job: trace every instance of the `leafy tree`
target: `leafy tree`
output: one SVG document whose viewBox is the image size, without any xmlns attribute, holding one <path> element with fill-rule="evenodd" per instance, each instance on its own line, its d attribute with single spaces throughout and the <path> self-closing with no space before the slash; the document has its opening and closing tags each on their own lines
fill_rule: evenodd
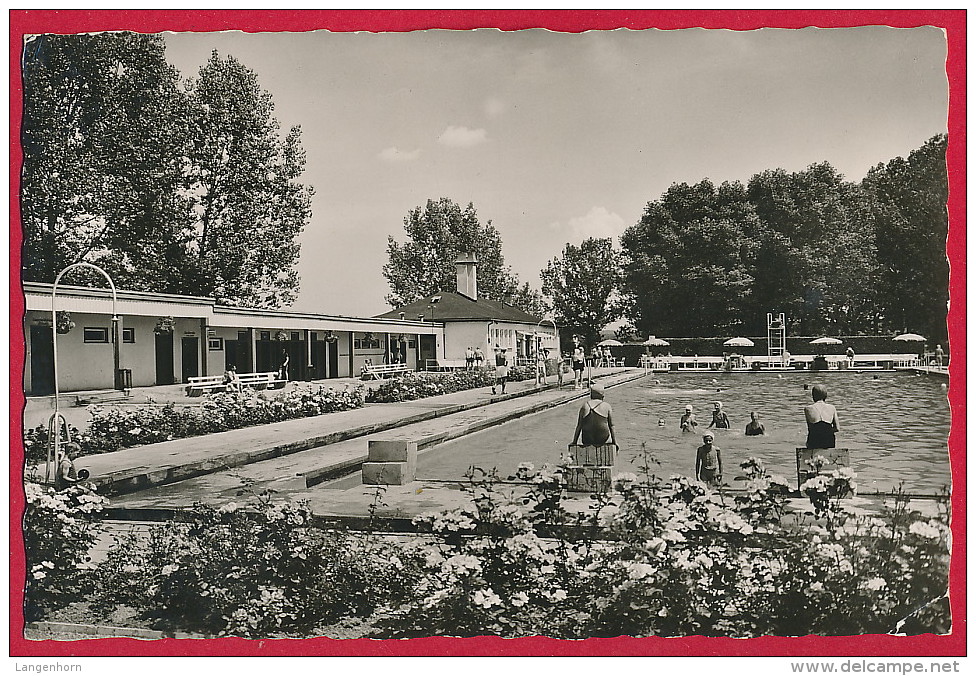
<svg viewBox="0 0 976 676">
<path fill-rule="evenodd" d="M 188 160 L 188 193 L 194 220 L 188 233 L 188 258 L 182 280 L 186 291 L 216 298 L 225 303 L 258 307 L 276 307 L 294 301 L 299 281 L 295 267 L 299 253 L 297 238 L 309 220 L 312 188 L 298 182 L 306 164 L 298 127 L 292 127 L 282 140 L 279 125 L 273 116 L 272 95 L 260 88 L 256 74 L 231 56 L 223 58 L 215 51 L 188 88 L 191 117 L 191 133 Z"/>
<path fill-rule="evenodd" d="M 580 335 L 587 345 L 593 345 L 598 339 L 600 332 L 605 326 L 619 317 L 619 306 L 612 301 L 621 283 L 620 256 L 613 248 L 612 239 L 587 238 L 578 247 L 567 243 L 561 256 L 550 260 L 541 274 L 544 295 L 552 300 L 557 322 L 563 335 Z"/>
<path fill-rule="evenodd" d="M 165 62 L 163 40 L 158 36 L 129 33 L 107 33 L 90 35 L 39 35 L 26 41 L 23 60 L 24 98 L 22 130 L 23 168 L 21 178 L 21 212 L 24 237 L 23 276 L 26 280 L 51 282 L 65 266 L 83 260 L 104 266 L 122 287 L 150 290 L 163 280 L 163 291 L 174 290 L 164 283 L 181 265 L 181 233 L 185 225 L 186 201 L 180 193 L 187 127 L 184 97 L 178 88 L 178 72 Z"/>
<path fill-rule="evenodd" d="M 695 185 L 675 184 L 657 201 L 649 203 L 640 222 L 626 230 L 621 238 L 624 254 L 624 301 L 626 312 L 640 333 L 663 335 L 720 335 L 734 333 L 743 325 L 753 282 L 752 271 L 759 239 L 760 225 L 740 183 L 724 183 L 718 188 L 706 179 Z"/>
<path fill-rule="evenodd" d="M 382 270 L 392 290 L 385 299 L 393 307 L 401 306 L 438 291 L 454 290 L 456 286 L 456 261 L 460 255 L 469 252 L 474 253 L 478 259 L 477 278 L 479 297 L 508 302 L 528 312 L 541 315 L 546 311 L 542 298 L 525 283 L 520 286 L 517 278 L 504 263 L 500 233 L 489 221 L 482 226 L 472 203 L 463 209 L 448 198 L 428 200 L 425 207 L 412 208 L 404 219 L 404 228 L 408 238 L 402 245 L 390 235 L 387 248 L 389 259 Z"/>
<path fill-rule="evenodd" d="M 884 312 L 889 328 L 895 331 L 912 330 L 921 331 L 932 342 L 946 341 L 947 337 L 946 316 L 948 296 L 948 264 L 946 256 L 948 180 L 945 156 L 948 136 L 941 134 L 931 138 L 906 159 L 899 157 L 873 168 L 863 182 L 864 189 L 873 197 L 872 213 L 877 236 L 877 255 L 880 268 L 878 301 Z"/>
<path fill-rule="evenodd" d="M 794 331 L 800 333 L 840 332 L 849 333 L 873 329 L 878 321 L 873 292 L 877 268 L 873 230 L 869 216 L 869 203 L 861 188 L 846 181 L 829 163 L 813 164 L 802 172 L 766 171 L 753 177 L 748 184 L 748 197 L 761 221 L 761 243 L 755 270 L 754 315 L 762 315 L 764 306 L 770 311 L 784 311 Z"/>
</svg>

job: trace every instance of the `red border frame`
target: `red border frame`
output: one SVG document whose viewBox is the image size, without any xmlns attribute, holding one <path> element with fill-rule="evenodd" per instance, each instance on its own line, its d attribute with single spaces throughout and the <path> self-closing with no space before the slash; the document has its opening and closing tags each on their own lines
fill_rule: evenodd
<svg viewBox="0 0 976 676">
<path fill-rule="evenodd" d="M 18 628 L 23 626 L 22 589 L 25 572 L 20 520 L 24 505 L 23 489 L 12 480 L 10 500 L 10 656 L 189 656 L 292 655 L 461 656 L 567 655 L 664 656 L 962 656 L 966 654 L 966 416 L 966 161 L 966 10 L 906 11 L 873 10 L 677 11 L 570 10 L 558 11 L 446 10 L 321 11 L 153 10 L 10 10 L 10 309 L 11 341 L 10 380 L 10 477 L 20 477 L 22 463 L 21 417 L 25 400 L 22 385 L 25 346 L 21 337 L 24 300 L 20 285 L 19 175 L 21 163 L 19 145 L 22 87 L 19 64 L 24 34 L 105 30 L 162 31 L 212 31 L 234 29 L 249 32 L 327 30 L 409 31 L 430 28 L 469 29 L 487 26 L 509 30 L 541 27 L 569 33 L 592 29 L 674 29 L 696 27 L 748 30 L 757 28 L 844 27 L 876 24 L 900 27 L 934 25 L 946 30 L 948 50 L 946 66 L 950 90 L 948 125 L 949 209 L 950 310 L 948 324 L 952 354 L 949 399 L 954 415 L 949 441 L 953 487 L 953 555 L 950 570 L 950 601 L 954 620 L 952 633 L 945 636 L 767 637 L 751 639 L 690 638 L 624 638 L 563 641 L 541 637 L 510 639 L 483 637 L 467 639 L 431 638 L 395 641 L 315 639 L 254 641 L 242 639 L 136 641 L 129 639 L 105 639 L 64 642 L 24 640 Z"/>
</svg>

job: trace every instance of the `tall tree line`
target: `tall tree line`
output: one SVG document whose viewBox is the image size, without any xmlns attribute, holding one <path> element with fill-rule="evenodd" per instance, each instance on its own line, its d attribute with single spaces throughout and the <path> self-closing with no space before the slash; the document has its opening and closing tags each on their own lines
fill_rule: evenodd
<svg viewBox="0 0 976 676">
<path fill-rule="evenodd" d="M 791 174 L 780 169 L 758 173 L 745 185 L 733 181 L 716 186 L 707 178 L 694 185 L 674 184 L 658 199 L 648 203 L 639 222 L 627 229 L 622 236 L 622 312 L 641 334 L 696 336 L 764 333 L 766 312 L 786 312 L 792 334 L 845 334 L 917 331 L 934 341 L 945 340 L 948 275 L 945 248 L 948 225 L 947 210 L 946 135 L 936 135 L 908 156 L 875 166 L 861 183 L 848 182 L 826 161 Z"/>
<path fill-rule="evenodd" d="M 23 58 L 24 104 L 21 134 L 23 154 L 20 198 L 23 234 L 23 279 L 50 282 L 66 266 L 83 260 L 105 267 L 118 286 L 138 290 L 216 297 L 222 303 L 274 308 L 293 301 L 297 292 L 298 235 L 310 219 L 311 188 L 298 182 L 306 164 L 298 126 L 281 135 L 270 94 L 260 88 L 255 74 L 234 58 L 214 53 L 195 78 L 185 81 L 166 61 L 162 37 L 130 33 L 106 33 L 89 35 L 39 35 L 26 42 Z"/>
</svg>

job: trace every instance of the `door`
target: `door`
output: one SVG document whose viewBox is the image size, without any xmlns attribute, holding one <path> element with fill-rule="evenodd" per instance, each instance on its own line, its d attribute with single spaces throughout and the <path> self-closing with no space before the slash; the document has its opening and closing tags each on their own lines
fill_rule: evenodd
<svg viewBox="0 0 976 676">
<path fill-rule="evenodd" d="M 183 382 L 186 383 L 190 377 L 198 376 L 199 372 L 199 349 L 197 337 L 183 337 L 181 341 L 182 363 L 182 368 L 181 373 Z"/>
<path fill-rule="evenodd" d="M 252 369 L 251 365 L 252 361 L 251 356 L 251 337 L 249 331 L 239 331 L 235 349 L 235 355 L 236 361 L 234 363 L 237 368 L 237 373 L 250 373 Z"/>
<path fill-rule="evenodd" d="M 420 335 L 419 348 L 419 354 L 420 362 L 418 365 L 418 369 L 426 369 L 427 361 L 436 359 L 436 349 L 435 336 L 431 335 Z"/>
<path fill-rule="evenodd" d="M 53 336 L 52 328 L 47 326 L 39 326 L 31 325 L 30 329 L 31 365 L 31 381 L 30 386 L 32 395 L 48 395 L 54 392 Z"/>
<path fill-rule="evenodd" d="M 155 351 L 156 385 L 168 385 L 175 383 L 174 370 L 174 352 L 173 348 L 174 344 L 172 332 L 155 333 Z"/>
<path fill-rule="evenodd" d="M 238 341 L 234 340 L 224 340 L 225 358 L 224 371 L 231 365 L 234 365 L 238 372 L 241 370 L 238 368 Z"/>
<path fill-rule="evenodd" d="M 326 341 L 326 347 L 328 370 L 325 377 L 332 378 L 338 377 L 339 371 L 339 359 L 338 340 Z"/>
</svg>

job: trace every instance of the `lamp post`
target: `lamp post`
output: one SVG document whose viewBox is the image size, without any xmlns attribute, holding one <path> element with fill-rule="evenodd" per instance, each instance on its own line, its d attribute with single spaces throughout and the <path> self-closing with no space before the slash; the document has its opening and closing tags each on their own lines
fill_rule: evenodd
<svg viewBox="0 0 976 676">
<path fill-rule="evenodd" d="M 109 275 L 101 268 L 93 264 L 85 262 L 79 262 L 70 265 L 63 269 L 56 277 L 52 287 L 52 304 L 51 311 L 53 332 L 52 332 L 54 399 L 54 412 L 50 418 L 49 429 L 52 433 L 49 443 L 45 473 L 45 483 L 50 480 L 51 463 L 53 458 L 56 467 L 60 464 L 61 456 L 60 444 L 62 422 L 67 429 L 67 424 L 59 409 L 59 393 L 57 335 L 56 296 L 58 285 L 62 278 L 68 271 L 80 267 L 87 267 L 95 270 L 104 276 L 108 282 L 112 293 L 113 374 L 113 384 L 118 385 L 120 360 L 121 322 L 117 312 L 117 295 L 114 283 Z"/>
<path fill-rule="evenodd" d="M 540 329 L 542 323 L 547 321 L 553 324 L 554 330 L 554 336 L 557 340 L 557 353 L 560 358 L 557 362 L 557 373 L 561 366 L 561 354 L 559 350 L 558 339 L 558 329 L 554 320 L 552 319 L 542 318 L 537 324 L 537 329 Z M 536 356 L 536 386 L 538 386 L 540 381 L 538 369 L 538 355 L 541 345 L 540 339 L 536 333 L 534 333 Z"/>
</svg>

